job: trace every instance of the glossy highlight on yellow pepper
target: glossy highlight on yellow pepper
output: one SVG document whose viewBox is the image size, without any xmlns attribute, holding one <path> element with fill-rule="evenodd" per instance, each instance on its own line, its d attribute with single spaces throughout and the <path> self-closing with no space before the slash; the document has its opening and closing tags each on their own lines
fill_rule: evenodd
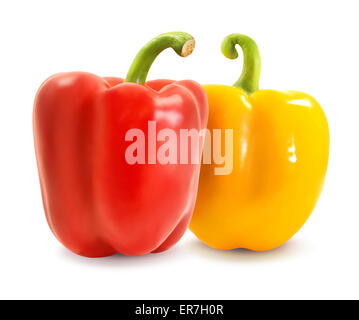
<svg viewBox="0 0 359 320">
<path fill-rule="evenodd" d="M 329 155 L 329 130 L 325 114 L 316 100 L 307 94 L 294 91 L 257 90 L 260 71 L 260 59 L 258 47 L 251 38 L 240 34 L 233 34 L 223 39 L 222 52 L 228 58 L 235 59 L 238 55 L 234 45 L 238 44 L 243 48 L 244 64 L 241 77 L 233 86 L 217 85 L 204 85 L 209 101 L 209 114 L 208 129 L 233 129 L 233 172 L 227 175 L 215 175 L 214 165 L 203 164 L 201 170 L 198 195 L 194 214 L 190 224 L 190 229 L 201 241 L 214 248 L 228 250 L 238 248 L 245 248 L 256 251 L 264 251 L 278 247 L 290 239 L 304 224 L 314 208 L 323 187 Z M 225 140 L 222 133 L 222 147 Z"/>
</svg>

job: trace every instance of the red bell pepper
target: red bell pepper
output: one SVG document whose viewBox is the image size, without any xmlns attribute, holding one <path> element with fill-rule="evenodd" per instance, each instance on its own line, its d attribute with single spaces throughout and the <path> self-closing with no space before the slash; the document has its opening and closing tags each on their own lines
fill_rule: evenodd
<svg viewBox="0 0 359 320">
<path fill-rule="evenodd" d="M 192 214 L 197 192 L 200 164 L 159 164 L 128 163 L 125 158 L 125 150 L 131 143 L 125 139 L 126 131 L 135 128 L 141 129 L 148 139 L 148 121 L 156 121 L 157 131 L 167 127 L 178 133 L 182 129 L 195 129 L 200 130 L 206 126 L 208 112 L 207 99 L 204 91 L 200 85 L 191 80 L 181 81 L 159 80 L 145 82 L 149 68 L 158 54 L 170 46 L 181 56 L 187 56 L 192 52 L 194 45 L 193 37 L 181 31 L 159 35 L 143 47 L 134 60 L 125 80 L 118 78 L 102 78 L 89 73 L 79 72 L 60 73 L 52 76 L 43 83 L 37 93 L 34 104 L 33 123 L 35 148 L 44 208 L 48 223 L 53 233 L 64 246 L 77 254 L 89 257 L 109 256 L 118 252 L 128 255 L 140 255 L 152 252 L 161 252 L 173 246 L 184 234 Z M 152 151 L 158 152 L 161 144 L 157 144 Z M 146 138 L 146 151 L 152 148 Z"/>
</svg>

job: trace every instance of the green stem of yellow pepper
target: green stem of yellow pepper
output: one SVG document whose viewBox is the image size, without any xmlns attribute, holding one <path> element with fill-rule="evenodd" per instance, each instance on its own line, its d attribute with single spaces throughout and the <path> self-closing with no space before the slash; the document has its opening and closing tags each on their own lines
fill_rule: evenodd
<svg viewBox="0 0 359 320">
<path fill-rule="evenodd" d="M 243 54 L 243 67 L 242 72 L 239 79 L 235 82 L 233 86 L 242 89 L 248 93 L 249 95 L 258 90 L 261 67 L 261 62 L 259 50 L 254 40 L 247 36 L 240 34 L 236 33 L 228 36 L 223 40 L 221 47 L 222 52 L 224 56 L 230 59 L 235 59 L 238 57 L 238 53 L 235 47 L 237 43 L 242 48 Z"/>
<path fill-rule="evenodd" d="M 126 77 L 125 82 L 131 82 L 143 84 L 145 83 L 148 72 L 152 64 L 158 55 L 164 50 L 170 47 L 180 56 L 185 57 L 191 54 L 194 48 L 195 42 L 193 38 L 190 34 L 183 32 L 170 32 L 168 33 L 162 34 L 156 37 L 146 44 L 138 53 L 134 59 L 131 65 Z"/>
</svg>

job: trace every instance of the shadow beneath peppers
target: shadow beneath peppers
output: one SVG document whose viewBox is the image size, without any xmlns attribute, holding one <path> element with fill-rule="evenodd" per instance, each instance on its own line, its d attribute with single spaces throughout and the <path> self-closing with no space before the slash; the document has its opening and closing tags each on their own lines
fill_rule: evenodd
<svg viewBox="0 0 359 320">
<path fill-rule="evenodd" d="M 309 248 L 299 240 L 293 239 L 284 244 L 278 248 L 263 252 L 257 252 L 246 249 L 220 250 L 214 249 L 208 246 L 197 239 L 193 239 L 186 244 L 184 248 L 193 254 L 209 260 L 240 263 L 242 262 L 247 263 L 268 262 L 276 260 L 285 260 L 302 255 L 309 251 Z"/>
<path fill-rule="evenodd" d="M 271 262 L 281 260 L 287 260 L 292 258 L 296 258 L 309 252 L 310 248 L 304 243 L 297 239 L 293 239 L 278 248 L 264 252 L 255 252 L 247 249 L 221 250 L 214 249 L 208 246 L 196 239 L 188 239 L 188 240 L 175 246 L 169 250 L 161 253 L 142 255 L 144 256 L 128 256 L 120 254 L 116 254 L 112 256 L 100 258 L 88 258 L 77 255 L 62 247 L 59 254 L 65 259 L 73 263 L 83 264 L 91 267 L 128 268 L 143 268 L 144 265 L 155 266 L 159 266 L 169 262 L 175 264 L 180 260 L 193 260 L 197 258 L 202 259 L 210 260 L 214 262 L 246 263 L 260 263 Z"/>
</svg>

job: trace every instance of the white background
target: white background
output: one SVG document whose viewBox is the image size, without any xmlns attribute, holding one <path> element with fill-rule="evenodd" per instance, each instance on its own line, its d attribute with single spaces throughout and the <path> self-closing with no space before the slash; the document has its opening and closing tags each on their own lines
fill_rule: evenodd
<svg viewBox="0 0 359 320">
<path fill-rule="evenodd" d="M 14 1 L 1 1 L 0 8 L 0 287 L 0 298 L 66 298 L 167 299 L 314 298 L 359 298 L 359 210 L 358 165 L 359 111 L 358 94 L 359 82 L 358 1 L 253 1 L 201 1 L 195 0 L 167 1 L 64 1 Z M 138 257 L 115 256 L 101 259 L 90 259 L 77 256 L 63 248 L 50 232 L 43 212 L 32 138 L 32 104 L 37 89 L 44 79 L 55 72 L 81 70 L 105 76 L 125 76 L 133 57 L 146 42 L 160 33 L 179 30 L 189 32 L 197 39 L 196 49 L 190 57 L 182 59 L 169 50 L 161 54 L 150 71 L 149 78 L 195 79 L 202 83 L 233 84 L 241 70 L 241 56 L 236 62 L 224 58 L 220 51 L 221 40 L 228 34 L 236 32 L 247 34 L 254 38 L 261 49 L 262 63 L 261 88 L 290 89 L 307 92 L 320 102 L 328 117 L 331 136 L 330 160 L 325 186 L 316 208 L 307 223 L 293 239 L 278 249 L 263 254 L 240 250 L 227 252 L 210 249 L 201 243 L 188 231 L 183 239 L 173 249 L 161 254 Z"/>
</svg>

